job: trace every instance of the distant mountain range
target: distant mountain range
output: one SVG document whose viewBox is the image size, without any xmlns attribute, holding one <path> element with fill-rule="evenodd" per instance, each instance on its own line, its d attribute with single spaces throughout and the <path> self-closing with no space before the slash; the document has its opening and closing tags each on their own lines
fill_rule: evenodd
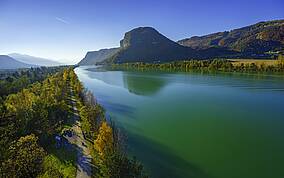
<svg viewBox="0 0 284 178">
<path fill-rule="evenodd" d="M 43 58 L 35 57 L 32 56 L 15 53 L 11 53 L 13 54 L 5 55 L 0 55 L 0 69 L 9 69 L 26 68 L 43 66 L 53 66 L 62 65 L 62 64 L 55 61 Z"/>
<path fill-rule="evenodd" d="M 62 65 L 61 63 L 57 62 L 54 60 L 38 57 L 36 57 L 28 55 L 16 53 L 11 53 L 13 54 L 9 54 L 7 55 L 21 62 L 34 65 L 41 66 L 55 66 Z"/>
<path fill-rule="evenodd" d="M 221 32 L 199 37 L 192 37 L 175 42 L 162 35 L 158 31 L 151 27 L 142 27 L 136 28 L 126 33 L 120 43 L 120 47 L 118 48 L 105 49 L 97 51 L 88 52 L 84 59 L 77 64 L 82 65 L 92 65 L 98 63 L 114 63 L 137 62 L 165 62 L 178 60 L 195 59 L 229 58 L 269 58 L 273 54 L 280 52 L 283 52 L 284 44 L 284 20 L 262 22 L 249 26 L 227 32 Z"/>
<path fill-rule="evenodd" d="M 7 55 L 0 55 L 0 69 L 11 69 L 24 68 L 37 67 L 34 65 L 28 64 L 18 61 L 11 57 Z"/>
</svg>

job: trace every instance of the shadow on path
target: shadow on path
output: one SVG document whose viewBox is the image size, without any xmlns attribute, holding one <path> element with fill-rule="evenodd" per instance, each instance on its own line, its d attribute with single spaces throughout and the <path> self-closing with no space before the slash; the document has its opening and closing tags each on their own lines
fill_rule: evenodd
<svg viewBox="0 0 284 178">
<path fill-rule="evenodd" d="M 70 143 L 75 146 L 75 148 L 77 151 L 77 159 L 76 163 L 77 169 L 77 173 L 76 177 L 79 178 L 90 178 L 92 174 L 93 165 L 92 162 L 92 158 L 90 153 L 90 149 L 87 146 L 87 140 L 84 139 L 83 134 L 79 120 L 80 119 L 76 105 L 76 100 L 74 96 L 73 97 L 73 92 L 71 88 L 70 90 L 70 94 L 71 96 L 69 98 L 71 109 L 72 114 L 71 123 L 73 123 L 71 127 L 72 132 L 72 136 L 65 136 L 65 137 L 68 141 Z"/>
</svg>

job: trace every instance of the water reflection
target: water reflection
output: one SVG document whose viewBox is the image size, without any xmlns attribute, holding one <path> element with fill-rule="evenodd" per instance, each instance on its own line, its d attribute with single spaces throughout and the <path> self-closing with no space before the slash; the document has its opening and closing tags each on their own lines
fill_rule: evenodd
<svg viewBox="0 0 284 178">
<path fill-rule="evenodd" d="M 146 73 L 148 74 L 142 73 L 144 74 L 129 72 L 124 72 L 123 75 L 124 87 L 128 89 L 128 91 L 137 95 L 144 95 L 148 96 L 153 95 L 157 93 L 167 84 L 167 80 L 165 80 L 165 78 L 159 76 L 155 76 L 152 74 Z"/>
<path fill-rule="evenodd" d="M 124 71 L 108 71 L 102 68 L 88 68 L 85 70 L 92 71 L 87 73 L 90 78 L 94 78 L 102 81 L 108 84 L 122 87 L 126 89 L 130 92 L 134 94 L 139 95 L 149 96 L 157 94 L 163 88 L 172 83 L 177 83 L 197 85 L 218 86 L 223 86 L 232 88 L 236 88 L 248 90 L 253 90 L 265 92 L 266 91 L 280 92 L 284 92 L 284 75 L 270 75 L 256 74 L 216 72 L 193 71 L 191 72 L 163 72 L 159 71 L 154 72 Z"/>
<path fill-rule="evenodd" d="M 126 89 L 130 92 L 136 95 L 141 95 L 148 96 L 153 95 L 159 92 L 167 83 L 167 82 L 166 78 L 161 77 L 160 74 L 156 75 L 152 73 L 135 72 L 125 71 L 107 71 L 106 73 L 106 70 L 102 68 L 96 68 L 90 67 L 92 68 L 85 68 L 86 71 L 91 71 L 86 73 L 88 76 L 90 78 L 99 80 L 107 84 L 122 87 Z"/>
<path fill-rule="evenodd" d="M 99 103 L 105 107 L 103 108 L 107 108 L 108 112 L 112 112 L 126 116 L 129 116 L 126 118 L 135 118 L 134 112 L 135 110 L 135 108 L 124 104 L 122 104 L 100 100 Z"/>
<path fill-rule="evenodd" d="M 88 71 L 93 71 L 91 72 L 86 72 L 86 73 L 90 79 L 95 79 L 99 80 L 107 84 L 122 87 L 124 87 L 123 74 L 124 73 L 120 71 L 116 71 L 106 72 L 101 69 L 93 68 L 89 68 L 85 70 Z"/>
</svg>

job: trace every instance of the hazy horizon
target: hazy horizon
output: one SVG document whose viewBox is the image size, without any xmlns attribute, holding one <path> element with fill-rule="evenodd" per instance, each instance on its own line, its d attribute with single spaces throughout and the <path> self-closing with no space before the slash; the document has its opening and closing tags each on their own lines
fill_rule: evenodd
<svg viewBox="0 0 284 178">
<path fill-rule="evenodd" d="M 172 2 L 170 1 L 149 1 L 135 2 L 126 0 L 122 2 L 112 1 L 103 2 L 86 0 L 73 2 L 67 1 L 57 1 L 53 0 L 46 2 L 40 2 L 33 0 L 22 1 L 18 0 L 0 0 L 0 25 L 4 27 L 0 29 L 0 54 L 18 53 L 56 60 L 62 63 L 74 64 L 83 58 L 88 51 L 93 51 L 105 48 L 117 47 L 125 32 L 140 26 L 150 26 L 156 28 L 158 31 L 174 41 L 193 36 L 205 35 L 211 33 L 233 29 L 253 24 L 262 21 L 283 19 L 284 15 L 283 7 L 284 3 L 280 0 L 264 1 L 232 1 L 230 2 L 222 0 L 214 1 L 188 1 L 180 0 Z"/>
</svg>

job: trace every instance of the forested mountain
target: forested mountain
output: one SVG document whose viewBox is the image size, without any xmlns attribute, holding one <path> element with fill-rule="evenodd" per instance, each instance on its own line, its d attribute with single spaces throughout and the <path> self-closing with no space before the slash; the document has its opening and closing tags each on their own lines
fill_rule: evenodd
<svg viewBox="0 0 284 178">
<path fill-rule="evenodd" d="M 24 63 L 36 65 L 41 66 L 55 66 L 62 65 L 62 64 L 53 60 L 49 59 L 48 59 L 37 57 L 32 56 L 23 54 L 16 53 L 12 53 L 12 54 L 7 55 L 19 61 Z"/>
<path fill-rule="evenodd" d="M 215 33 L 203 36 L 196 36 L 178 41 L 179 44 L 199 50 L 202 49 L 206 49 L 214 47 L 229 49 L 240 52 L 245 56 L 254 56 L 261 55 L 269 51 L 276 51 L 283 50 L 284 44 L 284 20 L 276 20 L 274 21 L 261 22 L 256 24 L 233 30 Z"/>
<path fill-rule="evenodd" d="M 9 69 L 24 68 L 35 67 L 35 65 L 28 64 L 18 61 L 11 57 L 6 55 L 0 55 L 0 69 Z"/>
<path fill-rule="evenodd" d="M 106 59 L 110 57 L 115 54 L 118 50 L 118 48 L 112 48 L 108 49 L 102 49 L 98 51 L 91 51 L 87 52 L 86 56 L 77 64 L 79 65 L 95 65 L 97 63 L 101 62 Z"/>
</svg>

